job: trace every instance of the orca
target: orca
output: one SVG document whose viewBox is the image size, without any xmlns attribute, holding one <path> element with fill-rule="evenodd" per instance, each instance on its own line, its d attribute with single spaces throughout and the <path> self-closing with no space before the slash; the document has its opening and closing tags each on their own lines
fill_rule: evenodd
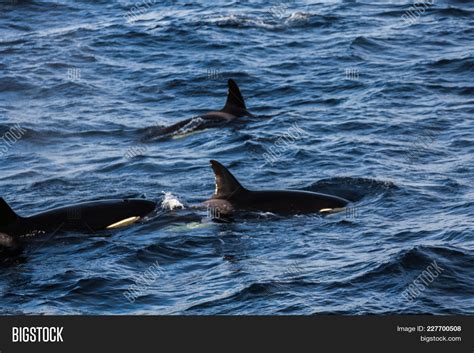
<svg viewBox="0 0 474 353">
<path fill-rule="evenodd" d="M 167 127 L 156 127 L 148 128 L 146 133 L 142 140 L 143 141 L 148 141 L 157 139 L 171 137 L 169 136 L 184 134 L 199 130 L 215 127 L 231 122 L 238 118 L 245 116 L 254 117 L 247 109 L 244 99 L 238 86 L 233 79 L 228 79 L 228 90 L 227 99 L 224 107 L 218 111 L 211 111 L 202 115 L 187 119 Z"/>
<path fill-rule="evenodd" d="M 286 215 L 317 213 L 330 213 L 342 210 L 349 202 L 349 201 L 339 197 L 315 192 L 292 190 L 275 190 L 253 191 L 243 187 L 227 168 L 215 160 L 211 160 L 210 163 L 215 175 L 215 190 L 214 194 L 210 199 L 205 201 L 204 205 L 214 210 L 216 214 L 229 217 L 240 211 L 270 212 L 275 214 Z"/>
<path fill-rule="evenodd" d="M 14 212 L 4 199 L 0 197 L 0 229 L 1 239 L 5 243 L 11 242 L 34 235 L 62 231 L 70 231 L 74 230 L 91 232 L 122 227 L 135 223 L 152 212 L 157 207 L 155 202 L 143 199 L 114 199 L 80 203 L 52 209 L 27 217 L 23 217 Z"/>
</svg>

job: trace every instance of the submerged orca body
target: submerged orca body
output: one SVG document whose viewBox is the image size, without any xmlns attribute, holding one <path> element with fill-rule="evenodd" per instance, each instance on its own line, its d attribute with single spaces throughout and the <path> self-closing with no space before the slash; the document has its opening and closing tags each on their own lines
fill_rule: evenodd
<svg viewBox="0 0 474 353">
<path fill-rule="evenodd" d="M 72 205 L 53 209 L 27 217 L 22 217 L 16 214 L 4 200 L 0 197 L 0 239 L 7 243 L 18 238 L 24 236 L 44 233 L 55 232 L 61 230 L 95 231 L 118 228 L 132 224 L 149 214 L 155 209 L 156 203 L 148 200 L 140 199 L 128 199 L 106 200 L 82 203 Z"/>
<path fill-rule="evenodd" d="M 346 206 L 350 202 L 340 197 L 318 193 L 305 191 L 293 191 L 289 190 L 283 191 L 272 190 L 264 191 L 252 191 L 243 187 L 237 180 L 223 165 L 216 161 L 212 160 L 210 162 L 215 174 L 216 189 L 213 197 L 205 202 L 205 206 L 215 209 L 222 215 L 230 215 L 237 211 L 248 211 L 269 212 L 286 215 L 292 214 L 323 213 L 336 211 Z"/>
<path fill-rule="evenodd" d="M 147 141 L 156 139 L 169 137 L 173 135 L 184 134 L 194 131 L 215 127 L 228 123 L 240 117 L 247 116 L 253 116 L 247 109 L 242 95 L 238 86 L 233 79 L 228 79 L 228 92 L 226 104 L 221 110 L 208 112 L 208 113 L 181 121 L 173 125 L 166 127 L 158 127 L 150 128 L 142 140 Z"/>
</svg>

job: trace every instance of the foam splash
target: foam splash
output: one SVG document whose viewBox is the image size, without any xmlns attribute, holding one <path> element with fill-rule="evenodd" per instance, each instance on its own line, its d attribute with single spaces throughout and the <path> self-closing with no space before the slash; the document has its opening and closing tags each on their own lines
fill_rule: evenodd
<svg viewBox="0 0 474 353">
<path fill-rule="evenodd" d="M 308 12 L 293 12 L 285 19 L 285 23 L 290 24 L 294 22 L 298 22 L 307 21 L 314 15 Z"/>
<path fill-rule="evenodd" d="M 222 15 L 212 15 L 205 17 L 205 23 L 207 24 L 228 27 L 251 27 L 271 29 L 281 28 L 290 25 L 305 23 L 311 19 L 314 15 L 313 13 L 309 12 L 304 8 L 299 11 L 293 11 L 290 9 L 283 6 L 281 7 L 275 6 L 267 9 L 267 11 L 263 11 L 258 17 L 254 16 L 230 14 Z"/>
<path fill-rule="evenodd" d="M 164 192 L 163 190 L 164 196 L 164 198 L 161 204 L 162 209 L 170 210 L 179 209 L 184 209 L 184 205 L 179 201 L 179 199 L 170 192 Z"/>
<path fill-rule="evenodd" d="M 203 118 L 199 117 L 194 117 L 196 118 L 192 118 L 191 121 L 177 131 L 177 134 L 182 135 L 180 134 L 185 134 L 189 133 L 193 131 L 206 121 Z"/>
</svg>

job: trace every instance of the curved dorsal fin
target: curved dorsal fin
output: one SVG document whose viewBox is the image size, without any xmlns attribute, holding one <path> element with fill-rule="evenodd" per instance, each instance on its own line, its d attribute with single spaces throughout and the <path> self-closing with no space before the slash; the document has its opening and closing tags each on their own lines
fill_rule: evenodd
<svg viewBox="0 0 474 353">
<path fill-rule="evenodd" d="M 210 162 L 215 174 L 215 190 L 214 194 L 212 198 L 217 199 L 229 199 L 238 193 L 243 191 L 247 191 L 229 171 L 228 169 L 218 162 L 212 159 Z"/>
<path fill-rule="evenodd" d="M 227 99 L 226 103 L 224 107 L 221 111 L 238 116 L 243 116 L 248 114 L 246 106 L 242 95 L 238 86 L 234 80 L 230 79 L 228 81 L 228 92 Z"/>
<path fill-rule="evenodd" d="M 3 198 L 0 198 L 0 225 L 7 225 L 12 222 L 16 221 L 19 217 L 11 208 Z"/>
</svg>

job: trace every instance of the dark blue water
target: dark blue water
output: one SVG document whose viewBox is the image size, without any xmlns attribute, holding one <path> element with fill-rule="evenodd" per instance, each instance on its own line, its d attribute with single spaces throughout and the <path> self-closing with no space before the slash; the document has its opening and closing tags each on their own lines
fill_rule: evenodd
<svg viewBox="0 0 474 353">
<path fill-rule="evenodd" d="M 5 260 L 0 268 L 1 313 L 90 314 L 255 314 L 474 313 L 473 169 L 474 143 L 474 2 L 458 0 L 439 0 L 418 10 L 416 20 L 408 24 L 402 17 L 414 4 L 408 1 L 234 2 L 144 1 L 1 1 L 0 11 L 0 134 L 18 125 L 26 132 L 0 156 L 0 193 L 22 216 L 55 206 L 110 197 L 145 197 L 165 203 L 148 221 L 125 229 L 91 234 L 70 233 L 33 241 L 20 256 Z M 205 211 L 191 208 L 212 195 L 215 186 L 209 159 L 222 161 L 247 188 L 305 189 L 335 194 L 353 200 L 349 210 L 323 217 L 307 216 L 279 217 L 269 214 L 232 223 L 212 223 Z M 155 124 L 166 126 L 224 105 L 228 78 L 237 80 L 249 108 L 258 118 L 160 141 L 139 143 L 144 131 Z M 433 261 L 443 271 L 410 301 L 402 294 Z M 304 132 L 291 145 L 278 149 L 278 158 L 270 161 L 264 155 L 294 124 Z M 140 293 L 132 304 L 123 294 L 133 284 L 142 284 Z M 138 277 L 147 272 L 154 278 L 145 282 Z M 128 159 L 130 148 L 140 153 Z M 186 208 L 169 210 L 180 203 Z M 141 10 L 130 15 L 135 5 Z"/>
</svg>

